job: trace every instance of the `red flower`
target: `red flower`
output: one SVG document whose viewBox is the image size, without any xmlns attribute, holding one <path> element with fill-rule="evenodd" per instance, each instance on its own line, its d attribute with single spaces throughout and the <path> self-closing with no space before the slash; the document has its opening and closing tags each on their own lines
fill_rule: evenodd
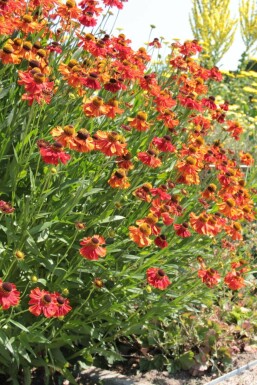
<svg viewBox="0 0 257 385">
<path fill-rule="evenodd" d="M 40 290 L 40 288 L 36 287 L 38 288 L 33 289 L 29 295 L 30 299 L 29 304 L 30 305 L 29 310 L 33 315 L 38 316 L 42 314 L 47 318 L 49 318 L 54 317 L 57 311 L 57 306 L 53 297 L 49 292 L 44 290 Z"/>
<path fill-rule="evenodd" d="M 59 162 L 65 164 L 70 160 L 71 156 L 68 154 L 62 151 L 63 146 L 59 143 L 57 142 L 52 145 L 48 145 L 41 147 L 40 145 L 40 153 L 44 162 L 48 164 L 58 165 Z"/>
<path fill-rule="evenodd" d="M 154 40 L 147 45 L 152 46 L 156 48 L 161 48 L 162 46 L 158 38 L 154 38 Z"/>
<path fill-rule="evenodd" d="M 152 196 L 159 196 L 161 200 L 169 200 L 171 199 L 171 195 L 166 192 L 167 188 L 165 185 L 161 185 L 161 186 L 156 188 L 152 188 L 150 191 Z"/>
<path fill-rule="evenodd" d="M 165 235 L 161 234 L 160 236 L 156 237 L 154 241 L 155 245 L 161 248 L 164 248 L 168 246 L 168 241 L 167 243 Z"/>
<path fill-rule="evenodd" d="M 94 27 L 97 23 L 97 21 L 93 16 L 91 12 L 84 12 L 78 19 L 83 26 L 90 27 Z"/>
<path fill-rule="evenodd" d="M 106 249 L 107 248 L 100 246 L 105 244 L 105 239 L 99 235 L 95 235 L 92 237 L 83 238 L 81 242 L 80 243 L 83 247 L 79 249 L 80 254 L 85 258 L 91 260 L 98 260 L 100 256 L 101 257 L 105 257 L 106 253 Z"/>
<path fill-rule="evenodd" d="M 14 208 L 8 203 L 2 200 L 0 200 L 0 210 L 2 213 L 9 214 L 15 211 L 15 208 Z"/>
<path fill-rule="evenodd" d="M 236 271 L 231 271 L 233 272 L 228 272 L 224 279 L 225 284 L 228 285 L 229 288 L 233 290 L 237 290 L 245 286 L 244 279 L 240 274 L 240 273 Z"/>
<path fill-rule="evenodd" d="M 215 270 L 211 268 L 205 269 L 203 268 L 198 271 L 198 277 L 201 278 L 202 282 L 206 284 L 206 286 L 210 287 L 210 288 L 215 286 L 216 285 L 217 285 L 220 280 L 220 276 L 218 272 Z"/>
<path fill-rule="evenodd" d="M 54 316 L 57 317 L 65 316 L 72 308 L 69 305 L 69 300 L 66 298 L 62 297 L 59 293 L 55 292 L 52 296 L 53 299 L 56 305 L 56 311 Z"/>
<path fill-rule="evenodd" d="M 152 142 L 157 149 L 164 152 L 168 152 L 172 153 L 176 151 L 176 149 L 171 142 L 171 138 L 169 135 L 165 135 L 165 136 L 161 138 L 159 137 L 155 137 L 152 141 Z"/>
<path fill-rule="evenodd" d="M 153 150 L 149 150 L 146 152 L 139 152 L 137 156 L 140 161 L 146 165 L 147 165 L 152 168 L 156 168 L 160 166 L 162 163 L 160 159 L 157 156 L 156 152 Z"/>
<path fill-rule="evenodd" d="M 125 1 L 129 1 L 127 0 L 103 0 L 103 2 L 106 6 L 110 6 L 111 7 L 115 6 L 119 9 L 122 9 L 123 7 L 123 2 Z"/>
<path fill-rule="evenodd" d="M 111 78 L 108 82 L 104 84 L 104 88 L 108 91 L 115 93 L 121 90 L 125 90 L 126 88 L 126 87 L 121 80 L 122 79 L 117 80 L 113 78 Z"/>
<path fill-rule="evenodd" d="M 188 229 L 188 224 L 184 222 L 185 223 L 179 224 L 175 224 L 173 225 L 175 230 L 176 234 L 181 237 L 190 237 L 191 235 L 190 231 Z"/>
<path fill-rule="evenodd" d="M 18 305 L 20 298 L 20 292 L 16 290 L 16 285 L 12 283 L 7 282 L 3 282 L 0 278 L 0 306 L 5 310 L 9 309 L 10 307 Z"/>
<path fill-rule="evenodd" d="M 97 74 L 92 72 L 93 73 L 89 73 L 88 77 L 87 77 L 82 80 L 82 84 L 86 87 L 94 90 L 98 90 L 101 89 L 101 86 L 98 80 L 97 81 L 98 76 Z"/>
<path fill-rule="evenodd" d="M 167 288 L 171 283 L 168 277 L 162 269 L 152 267 L 147 270 L 147 279 L 148 283 L 158 289 L 163 290 Z"/>
<path fill-rule="evenodd" d="M 27 100 L 31 106 L 34 100 L 39 104 L 43 102 L 48 104 L 50 103 L 53 92 L 54 83 L 48 81 L 44 74 L 40 72 L 39 68 L 35 68 L 30 71 L 24 71 L 26 72 L 18 71 L 19 79 L 18 84 L 24 86 L 26 93 L 22 97 L 23 100 Z"/>
</svg>

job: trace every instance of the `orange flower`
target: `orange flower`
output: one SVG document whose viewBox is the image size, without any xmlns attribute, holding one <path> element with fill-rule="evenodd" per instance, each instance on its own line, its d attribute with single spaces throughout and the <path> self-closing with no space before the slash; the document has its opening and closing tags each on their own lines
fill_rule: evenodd
<svg viewBox="0 0 257 385">
<path fill-rule="evenodd" d="M 135 167 L 134 166 L 130 159 L 131 159 L 132 156 L 130 152 L 127 152 L 121 156 L 116 158 L 116 163 L 118 164 L 119 168 L 123 168 L 127 170 L 131 170 Z"/>
<path fill-rule="evenodd" d="M 176 120 L 176 115 L 173 111 L 167 110 L 163 110 L 162 113 L 161 113 L 157 116 L 157 120 L 162 120 L 165 126 L 171 131 L 179 124 L 179 120 L 177 118 Z"/>
<path fill-rule="evenodd" d="M 94 97 L 91 99 L 87 99 L 83 100 L 86 102 L 83 105 L 83 110 L 85 115 L 89 117 L 98 117 L 104 115 L 106 115 L 108 111 L 108 107 L 105 105 L 104 104 L 103 100 L 99 97 Z"/>
<path fill-rule="evenodd" d="M 225 226 L 226 233 L 234 240 L 241 241 L 243 239 L 242 232 L 242 228 L 240 223 L 238 222 L 234 222 L 233 224 Z"/>
<path fill-rule="evenodd" d="M 197 216 L 192 212 L 190 214 L 190 224 L 195 231 L 200 234 L 206 235 L 213 236 L 217 234 L 217 227 L 215 226 L 216 222 L 212 220 L 214 218 L 204 212 Z"/>
<path fill-rule="evenodd" d="M 149 237 L 151 234 L 151 227 L 150 225 L 146 223 L 142 223 L 139 227 L 131 226 L 129 228 L 129 237 L 140 247 L 144 247 L 149 246 L 152 242 Z"/>
<path fill-rule="evenodd" d="M 147 131 L 149 128 L 149 123 L 146 122 L 147 118 L 147 113 L 143 112 L 144 111 L 139 111 L 134 119 L 130 118 L 128 119 L 129 123 L 129 125 L 139 131 Z"/>
<path fill-rule="evenodd" d="M 217 285 L 220 280 L 220 274 L 215 270 L 211 268 L 206 269 L 202 268 L 203 269 L 198 270 L 198 277 L 201 278 L 202 282 L 206 284 L 207 287 L 211 288 Z"/>
<path fill-rule="evenodd" d="M 232 271 L 227 273 L 224 279 L 224 283 L 231 289 L 234 290 L 238 290 L 246 285 L 243 277 L 239 274 L 241 273 L 236 271 Z"/>
<path fill-rule="evenodd" d="M 21 60 L 20 56 L 16 53 L 15 54 L 15 49 L 14 49 L 12 44 L 8 43 L 6 43 L 0 51 L 0 60 L 1 60 L 3 64 L 20 64 Z"/>
<path fill-rule="evenodd" d="M 119 102 L 115 99 L 110 99 L 106 104 L 106 108 L 107 106 L 108 112 L 107 111 L 106 116 L 110 118 L 115 118 L 117 114 L 118 115 L 122 114 L 124 111 L 123 109 L 119 108 Z"/>
<path fill-rule="evenodd" d="M 201 169 L 199 166 L 196 158 L 192 156 L 188 156 L 185 160 L 179 161 L 177 163 L 176 167 L 179 171 L 181 175 L 180 176 L 178 182 L 188 184 L 188 185 L 195 184 L 199 184 L 200 182 L 199 176 L 198 173 Z"/>
<path fill-rule="evenodd" d="M 132 194 L 138 198 L 147 202 L 151 202 L 151 198 L 152 199 L 150 194 L 152 187 L 153 186 L 149 183 L 145 183 L 140 187 L 135 190 Z"/>
<path fill-rule="evenodd" d="M 239 136 L 243 133 L 243 128 L 238 122 L 230 121 L 229 120 L 226 122 L 228 127 L 226 130 L 227 131 L 232 134 L 230 135 L 237 140 L 239 140 Z"/>
<path fill-rule="evenodd" d="M 129 184 L 126 174 L 126 170 L 120 168 L 113 173 L 111 177 L 108 181 L 108 184 L 113 188 L 125 189 L 129 187 L 130 186 L 130 182 Z"/>
<path fill-rule="evenodd" d="M 231 219 L 236 219 L 238 218 L 240 214 L 240 210 L 236 207 L 236 203 L 234 199 L 231 197 L 230 197 L 223 202 L 217 204 L 217 205 L 219 208 L 219 212 Z"/>
<path fill-rule="evenodd" d="M 78 130 L 77 134 L 74 139 L 75 145 L 74 147 L 70 147 L 76 151 L 84 153 L 89 152 L 95 149 L 95 144 L 93 138 L 92 138 L 87 130 L 83 128 L 79 129 L 81 130 Z"/>
<path fill-rule="evenodd" d="M 51 130 L 50 134 L 51 134 L 56 141 L 62 144 L 62 146 L 70 148 L 75 145 L 74 141 L 75 135 L 75 130 L 73 126 L 72 125 L 68 125 L 63 127 L 59 126 L 58 126 Z"/>
<path fill-rule="evenodd" d="M 244 151 L 239 151 L 240 160 L 242 164 L 250 166 L 254 164 L 254 160 L 252 156 L 248 153 L 242 152 Z"/>
<path fill-rule="evenodd" d="M 160 229 L 156 224 L 158 221 L 158 215 L 157 217 L 154 213 L 150 212 L 145 218 L 137 220 L 136 223 L 138 225 L 140 225 L 144 223 L 148 224 L 151 228 L 151 233 L 155 235 L 158 235 L 160 233 Z"/>
<path fill-rule="evenodd" d="M 217 186 L 215 184 L 211 183 L 212 184 L 209 184 L 207 188 L 201 193 L 202 197 L 206 199 L 215 200 L 215 193 L 217 189 Z"/>
<path fill-rule="evenodd" d="M 97 131 L 95 137 L 95 146 L 96 150 L 100 150 L 103 153 L 108 156 L 120 156 L 126 153 L 126 149 L 125 151 L 126 145 L 125 138 L 121 135 L 118 133 L 114 131 L 111 132 Z"/>
</svg>

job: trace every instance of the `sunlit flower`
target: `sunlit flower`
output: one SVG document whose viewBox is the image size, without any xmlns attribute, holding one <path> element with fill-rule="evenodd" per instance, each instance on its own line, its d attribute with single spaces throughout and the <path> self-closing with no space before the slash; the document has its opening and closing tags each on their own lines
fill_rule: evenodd
<svg viewBox="0 0 257 385">
<path fill-rule="evenodd" d="M 149 124 L 147 121 L 147 113 L 143 112 L 144 111 L 139 111 L 136 116 L 135 118 L 130 118 L 128 119 L 129 123 L 129 125 L 139 131 L 147 131 L 149 128 Z"/>
<path fill-rule="evenodd" d="M 106 256 L 106 248 L 104 247 L 105 243 L 105 239 L 101 236 L 97 235 L 95 235 L 92 237 L 83 238 L 81 242 L 80 243 L 83 247 L 79 249 L 80 254 L 85 258 L 91 260 L 97 260 Z"/>
<path fill-rule="evenodd" d="M 150 225 L 146 223 L 142 223 L 139 227 L 131 226 L 129 228 L 129 235 L 132 240 L 140 247 L 144 247 L 149 246 L 152 242 L 149 237 L 151 234 L 152 233 Z"/>
<path fill-rule="evenodd" d="M 120 156 L 126 153 L 126 145 L 125 138 L 120 134 L 114 131 L 97 131 L 95 137 L 95 150 L 99 150 L 103 153 L 108 156 Z"/>
<path fill-rule="evenodd" d="M 126 174 L 126 170 L 121 168 L 117 169 L 119 170 L 114 171 L 111 177 L 108 181 L 108 184 L 113 188 L 125 189 L 129 187 L 130 185 Z"/>
<path fill-rule="evenodd" d="M 41 289 L 37 287 L 31 291 L 29 295 L 30 299 L 29 304 L 30 305 L 29 310 L 32 314 L 36 316 L 40 316 L 43 312 L 43 314 L 46 318 L 50 318 L 54 316 L 55 316 L 57 310 L 55 301 L 52 296 L 49 292 L 43 289 L 41 291 Z"/>
</svg>

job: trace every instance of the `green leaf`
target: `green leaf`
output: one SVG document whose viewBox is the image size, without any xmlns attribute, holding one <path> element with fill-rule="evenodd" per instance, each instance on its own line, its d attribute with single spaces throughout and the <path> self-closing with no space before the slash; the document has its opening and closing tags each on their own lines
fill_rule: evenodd
<svg viewBox="0 0 257 385">
<path fill-rule="evenodd" d="M 194 357 L 194 353 L 192 351 L 188 351 L 183 354 L 176 360 L 180 367 L 184 370 L 188 370 L 193 366 L 195 362 Z"/>
<path fill-rule="evenodd" d="M 26 332 L 29 332 L 29 330 L 24 326 L 20 323 L 16 321 L 15 321 L 12 319 L 10 319 L 10 323 L 11 323 L 20 329 Z"/>
</svg>

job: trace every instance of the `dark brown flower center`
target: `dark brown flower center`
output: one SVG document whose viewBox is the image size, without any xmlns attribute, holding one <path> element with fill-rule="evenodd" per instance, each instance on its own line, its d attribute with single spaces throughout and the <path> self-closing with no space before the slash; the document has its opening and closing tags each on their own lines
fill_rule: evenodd
<svg viewBox="0 0 257 385">
<path fill-rule="evenodd" d="M 63 305 L 65 302 L 65 300 L 62 296 L 58 296 L 60 297 L 57 297 L 57 302 L 59 305 Z"/>
<path fill-rule="evenodd" d="M 89 134 L 86 129 L 80 129 L 77 134 L 78 138 L 84 140 L 88 138 L 89 136 Z"/>
<path fill-rule="evenodd" d="M 118 179 L 120 179 L 124 178 L 125 174 L 124 176 L 121 172 L 117 171 L 116 170 L 115 175 Z"/>
<path fill-rule="evenodd" d="M 49 294 L 45 294 L 43 297 L 43 300 L 44 302 L 49 304 L 49 302 L 50 304 L 52 300 L 50 295 Z"/>
<path fill-rule="evenodd" d="M 99 240 L 95 237 L 94 236 L 91 240 L 93 244 L 98 244 L 99 242 Z"/>
<path fill-rule="evenodd" d="M 4 282 L 3 284 L 2 282 L 2 289 L 6 292 L 10 293 L 12 290 L 12 284 L 8 282 Z"/>
<path fill-rule="evenodd" d="M 159 277 L 164 277 L 165 276 L 165 272 L 161 269 L 159 269 L 157 273 Z"/>
</svg>

